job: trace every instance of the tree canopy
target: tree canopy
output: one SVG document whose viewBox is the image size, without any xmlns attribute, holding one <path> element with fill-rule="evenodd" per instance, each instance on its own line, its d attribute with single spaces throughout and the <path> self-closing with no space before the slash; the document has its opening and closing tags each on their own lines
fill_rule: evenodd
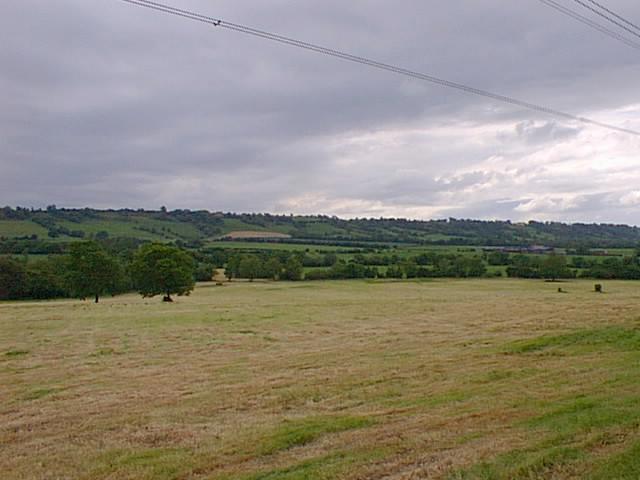
<svg viewBox="0 0 640 480">
<path fill-rule="evenodd" d="M 193 289 L 195 285 L 194 275 L 195 267 L 194 259 L 185 251 L 173 246 L 156 243 L 142 245 L 134 256 L 131 266 L 131 273 L 137 290 L 144 297 L 151 297 L 162 294 L 165 301 L 171 301 L 171 295 L 175 294 L 179 296 L 188 295 Z"/>
<path fill-rule="evenodd" d="M 120 267 L 117 261 L 99 244 L 92 241 L 86 242 L 77 242 L 71 245 L 69 251 L 69 257 L 67 269 L 69 284 L 74 295 L 81 298 L 94 297 L 96 303 L 100 302 L 98 298 L 106 293 L 114 293 L 117 288 L 118 279 L 120 275 Z"/>
<path fill-rule="evenodd" d="M 283 278 L 287 280 L 297 281 L 302 279 L 304 272 L 303 266 L 300 260 L 295 256 L 290 256 L 287 260 L 284 266 Z"/>
<path fill-rule="evenodd" d="M 8 258 L 0 257 L 0 300 L 11 300 L 20 298 L 24 290 L 26 278 L 24 265 L 14 259 Z"/>
<path fill-rule="evenodd" d="M 572 276 L 572 272 L 568 269 L 565 256 L 562 256 L 553 254 L 548 256 L 542 261 L 540 270 L 543 277 L 554 281 L 559 278 L 567 278 Z"/>
</svg>

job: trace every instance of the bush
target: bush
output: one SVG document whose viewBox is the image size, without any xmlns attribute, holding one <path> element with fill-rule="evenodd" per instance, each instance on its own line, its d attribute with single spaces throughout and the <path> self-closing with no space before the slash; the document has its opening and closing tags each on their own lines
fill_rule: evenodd
<svg viewBox="0 0 640 480">
<path fill-rule="evenodd" d="M 311 281 L 318 280 L 327 280 L 331 278 L 331 271 L 328 269 L 314 269 L 309 271 L 305 272 L 304 278 Z"/>
<path fill-rule="evenodd" d="M 213 265 L 204 263 L 200 263 L 197 267 L 194 274 L 195 280 L 198 282 L 208 282 L 213 280 L 214 270 L 215 267 Z"/>
</svg>

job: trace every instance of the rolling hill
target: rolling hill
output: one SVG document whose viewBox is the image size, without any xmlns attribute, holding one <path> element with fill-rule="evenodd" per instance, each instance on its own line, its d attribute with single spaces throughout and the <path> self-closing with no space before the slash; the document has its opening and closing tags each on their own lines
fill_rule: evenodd
<svg viewBox="0 0 640 480">
<path fill-rule="evenodd" d="M 358 243 L 384 243 L 426 245 L 502 245 L 523 246 L 537 244 L 559 247 L 574 247 L 629 248 L 640 244 L 640 231 L 638 227 L 624 225 L 541 222 L 513 223 L 509 221 L 490 221 L 459 219 L 417 220 L 387 218 L 373 219 L 343 219 L 321 215 L 309 216 L 258 214 L 246 214 L 184 210 L 136 210 L 130 209 L 112 210 L 51 208 L 35 209 L 3 207 L 0 211 L 0 239 L 5 241 L 18 239 L 26 241 L 66 242 L 86 238 L 127 238 L 149 241 L 213 242 L 240 235 L 243 241 L 275 241 L 291 243 L 351 244 Z"/>
</svg>

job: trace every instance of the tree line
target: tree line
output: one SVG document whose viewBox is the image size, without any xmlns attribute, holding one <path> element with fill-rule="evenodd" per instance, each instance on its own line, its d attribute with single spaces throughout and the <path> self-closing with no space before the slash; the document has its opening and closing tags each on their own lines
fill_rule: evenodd
<svg viewBox="0 0 640 480">
<path fill-rule="evenodd" d="M 600 259 L 568 256 L 556 254 L 542 255 L 512 254 L 501 252 L 493 252 L 480 255 L 470 255 L 462 253 L 448 253 L 426 252 L 411 256 L 404 256 L 399 253 L 355 253 L 347 261 L 330 252 L 322 254 L 306 252 L 299 253 L 277 252 L 232 253 L 228 251 L 221 251 L 216 258 L 227 266 L 225 272 L 228 279 L 239 278 L 249 279 L 302 280 L 383 278 L 397 279 L 426 278 L 467 278 L 493 276 L 503 276 L 503 272 L 509 277 L 552 280 L 577 278 L 612 279 L 640 279 L 640 252 L 629 256 Z M 488 269 L 499 265 L 505 269 Z"/>
<path fill-rule="evenodd" d="M 568 260 L 566 256 L 558 255 L 551 255 L 540 257 L 533 257 L 525 255 L 514 255 L 509 257 L 503 265 L 507 265 L 506 272 L 509 277 L 530 278 L 563 279 L 578 278 L 636 280 L 640 279 L 640 256 L 635 254 L 621 257 L 607 257 L 600 261 L 595 259 L 580 257 L 573 257 Z"/>
<path fill-rule="evenodd" d="M 193 290 L 198 272 L 196 262 L 191 254 L 174 246 L 156 243 L 150 243 L 139 246 L 135 251 L 125 251 L 120 255 L 113 254 L 103 245 L 94 241 L 72 243 L 69 247 L 68 253 L 31 261 L 13 257 L 0 257 L 0 300 L 71 298 L 92 298 L 97 304 L 102 296 L 137 291 L 146 298 L 163 294 L 163 300 L 172 301 L 171 295 L 187 295 Z"/>
<path fill-rule="evenodd" d="M 67 244 L 61 253 L 34 260 L 18 256 L 0 256 L 0 300 L 12 299 L 89 298 L 98 301 L 101 296 L 137 291 L 144 296 L 162 295 L 169 302 L 172 294 L 185 295 L 192 290 L 196 281 L 211 281 L 216 269 L 223 268 L 226 279 L 265 279 L 289 281 L 343 279 L 467 278 L 506 275 L 510 277 L 553 280 L 579 277 L 601 279 L 640 279 L 640 251 L 628 256 L 599 259 L 579 256 L 510 254 L 498 251 L 480 255 L 469 252 L 425 252 L 409 256 L 406 252 L 372 251 L 338 255 L 332 251 L 301 251 L 267 250 L 246 252 L 230 249 L 205 248 L 189 251 L 174 244 L 144 243 L 135 240 L 114 238 L 101 241 L 81 241 Z"/>
<path fill-rule="evenodd" d="M 225 274 L 229 280 L 233 278 L 287 280 L 323 280 L 327 279 L 402 278 L 452 277 L 463 278 L 484 276 L 488 271 L 481 257 L 450 254 L 423 254 L 411 257 L 403 258 L 396 254 L 390 255 L 371 254 L 367 255 L 358 253 L 348 260 L 338 258 L 335 253 L 313 254 L 307 252 L 299 253 L 275 252 L 262 252 L 258 253 L 231 255 L 226 263 Z"/>
</svg>

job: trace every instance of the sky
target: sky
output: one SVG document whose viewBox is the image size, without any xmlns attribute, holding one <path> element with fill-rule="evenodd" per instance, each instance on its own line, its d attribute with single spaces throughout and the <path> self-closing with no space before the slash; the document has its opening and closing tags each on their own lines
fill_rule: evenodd
<svg viewBox="0 0 640 480">
<path fill-rule="evenodd" d="M 344 217 L 468 218 L 640 224 L 640 137 L 556 118 L 443 87 L 137 7 L 118 0 L 15 0 L 4 2 L 0 22 L 0 205 L 41 207 L 52 204 L 62 207 L 205 209 L 215 211 L 338 215 Z M 610 38 L 534 0 L 349 0 L 283 0 L 257 1 L 221 0 L 167 0 L 171 5 L 385 62 L 626 128 L 640 130 L 640 51 Z M 640 3 L 636 0 L 601 0 L 608 7 L 640 24 Z M 566 6 L 589 15 L 573 0 L 556 0 Z"/>
</svg>

